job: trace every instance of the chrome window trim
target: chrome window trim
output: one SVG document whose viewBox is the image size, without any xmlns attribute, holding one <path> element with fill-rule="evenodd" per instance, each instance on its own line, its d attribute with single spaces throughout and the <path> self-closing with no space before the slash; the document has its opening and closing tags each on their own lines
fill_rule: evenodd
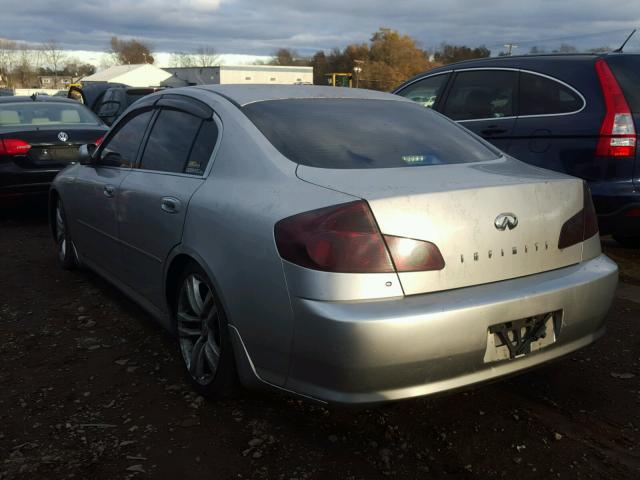
<svg viewBox="0 0 640 480">
<path fill-rule="evenodd" d="M 582 108 L 571 112 L 544 114 L 511 116 L 501 117 L 489 117 L 460 120 L 454 120 L 459 123 L 483 121 L 495 121 L 521 118 L 525 119 L 530 118 L 538 118 L 562 116 L 573 115 L 580 113 L 586 108 L 587 104 L 586 98 L 577 89 L 565 82 L 554 77 L 538 72 L 530 70 L 507 67 L 473 67 L 457 70 L 450 70 L 443 72 L 439 72 L 419 78 L 407 85 L 401 90 L 404 90 L 412 84 L 430 77 L 447 73 L 483 70 L 512 71 L 531 74 L 546 78 L 562 85 L 574 92 L 582 101 Z"/>
<path fill-rule="evenodd" d="M 403 90 L 396 90 L 395 94 L 399 95 L 401 91 L 405 90 L 413 84 L 426 79 L 440 75 L 449 74 L 454 72 L 454 70 L 445 70 L 447 71 L 442 71 L 438 72 L 418 78 L 405 85 L 402 89 Z"/>
</svg>

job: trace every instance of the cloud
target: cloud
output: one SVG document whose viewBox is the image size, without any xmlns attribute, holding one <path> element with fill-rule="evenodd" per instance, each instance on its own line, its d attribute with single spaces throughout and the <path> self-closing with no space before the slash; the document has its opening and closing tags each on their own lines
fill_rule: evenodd
<svg viewBox="0 0 640 480">
<path fill-rule="evenodd" d="M 394 2 L 387 0 L 193 0 L 86 0 L 71 3 L 60 0 L 31 0 L 18 6 L 14 0 L 0 0 L 3 22 L 2 35 L 13 39 L 43 41 L 54 38 L 70 49 L 106 49 L 111 35 L 140 38 L 150 43 L 156 51 L 194 51 L 198 46 L 209 45 L 224 53 L 268 54 L 280 47 L 296 48 L 301 54 L 310 54 L 317 50 L 344 46 L 349 43 L 366 42 L 379 27 L 386 26 L 411 35 L 426 47 L 433 47 L 444 41 L 475 46 L 482 44 L 496 48 L 507 42 L 521 43 L 521 52 L 535 45 L 544 45 L 543 39 L 567 38 L 566 42 L 594 46 L 619 44 L 634 25 L 640 24 L 640 12 L 637 8 L 637 0 L 617 0 L 615 9 L 611 8 L 609 0 L 581 0 L 579 4 L 557 0 L 493 0 L 482 2 L 475 0 L 406 0 Z M 600 36 L 588 36 L 594 32 L 609 32 Z"/>
</svg>

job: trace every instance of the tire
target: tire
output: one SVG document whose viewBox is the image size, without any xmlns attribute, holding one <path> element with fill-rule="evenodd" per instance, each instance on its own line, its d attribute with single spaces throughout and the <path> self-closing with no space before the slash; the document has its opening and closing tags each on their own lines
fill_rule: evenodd
<svg viewBox="0 0 640 480">
<path fill-rule="evenodd" d="M 55 239 L 58 261 L 62 269 L 67 270 L 75 270 L 78 266 L 78 262 L 72 240 L 71 239 L 67 225 L 65 212 L 63 207 L 62 200 L 58 198 L 56 202 L 56 205 L 54 213 L 55 231 Z"/>
<path fill-rule="evenodd" d="M 613 235 L 614 239 L 623 246 L 629 248 L 640 248 L 640 236 L 631 236 Z"/>
<path fill-rule="evenodd" d="M 175 294 L 174 313 L 174 320 L 181 356 L 186 373 L 194 389 L 202 396 L 210 399 L 232 397 L 236 392 L 239 386 L 233 350 L 228 331 L 228 322 L 220 302 L 206 273 L 195 263 L 186 265 L 179 278 Z"/>
</svg>

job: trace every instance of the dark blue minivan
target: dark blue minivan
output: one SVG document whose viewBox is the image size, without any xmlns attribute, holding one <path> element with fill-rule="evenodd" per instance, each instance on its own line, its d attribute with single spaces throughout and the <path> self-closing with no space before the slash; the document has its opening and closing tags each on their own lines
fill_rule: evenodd
<svg viewBox="0 0 640 480">
<path fill-rule="evenodd" d="M 591 189 L 602 235 L 610 233 L 622 244 L 640 247 L 640 160 L 637 147 L 637 132 L 640 127 L 640 55 L 623 53 L 610 54 L 542 55 L 499 57 L 466 61 L 437 68 L 413 77 L 393 92 L 434 109 L 458 122 L 514 157 L 531 164 L 577 176 L 587 180 Z"/>
</svg>

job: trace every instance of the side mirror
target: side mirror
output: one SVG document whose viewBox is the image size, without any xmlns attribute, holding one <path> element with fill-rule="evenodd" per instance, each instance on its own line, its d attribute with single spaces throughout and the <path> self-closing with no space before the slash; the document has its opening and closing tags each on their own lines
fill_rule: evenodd
<svg viewBox="0 0 640 480">
<path fill-rule="evenodd" d="M 78 154 L 78 160 L 80 164 L 85 165 L 90 165 L 94 163 L 93 158 L 93 154 L 97 146 L 93 144 L 84 144 L 79 147 Z"/>
</svg>

